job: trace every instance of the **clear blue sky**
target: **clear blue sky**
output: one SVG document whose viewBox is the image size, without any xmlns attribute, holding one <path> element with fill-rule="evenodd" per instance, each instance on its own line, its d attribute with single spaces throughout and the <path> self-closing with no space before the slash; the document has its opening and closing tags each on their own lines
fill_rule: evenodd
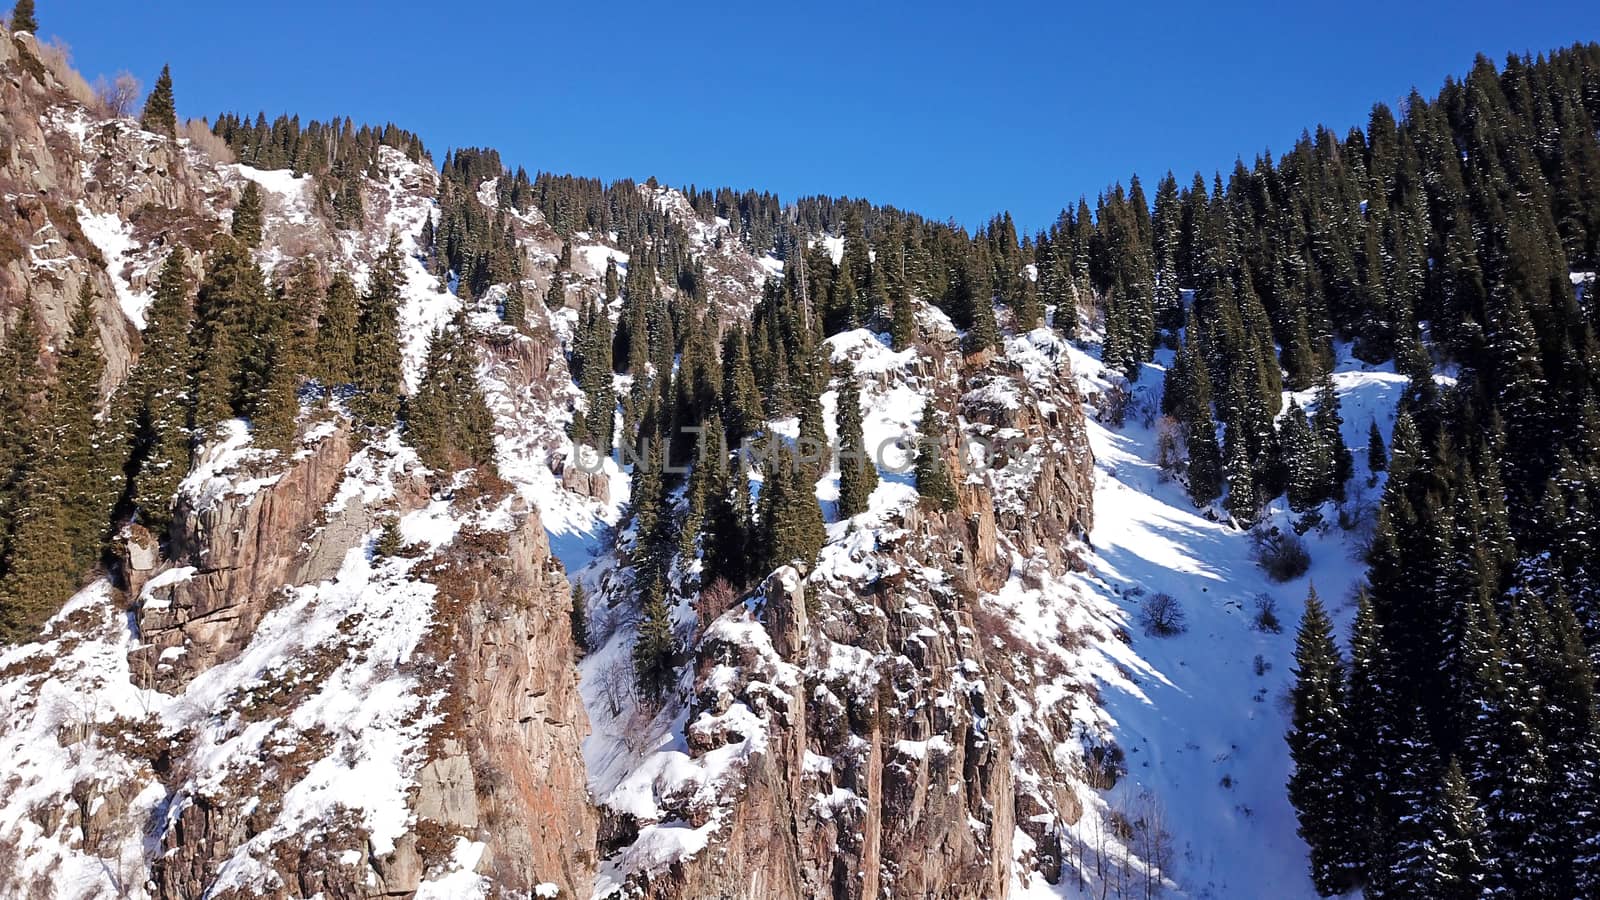
<svg viewBox="0 0 1600 900">
<path fill-rule="evenodd" d="M 128 69 L 150 85 L 164 60 L 172 63 L 180 116 L 260 110 L 394 122 L 419 132 L 435 154 L 462 145 L 496 146 L 509 164 L 605 178 L 656 176 L 667 183 L 774 190 L 786 199 L 813 193 L 859 196 L 972 225 L 1005 208 L 1028 230 L 1047 224 L 1063 206 L 1138 171 L 1149 185 L 1171 167 L 1185 184 L 1193 171 L 1227 170 L 1237 156 L 1287 148 L 1303 128 L 1323 121 L 1341 130 L 1363 122 L 1374 100 L 1397 101 L 1414 84 L 1431 96 L 1447 74 L 1463 74 L 1477 51 L 1494 58 L 1600 38 L 1593 2 L 1478 0 L 1303 3 L 1173 0 L 1158 2 L 871 3 L 519 2 L 504 0 L 382 3 L 288 0 L 237 3 L 106 0 L 37 0 L 42 33 L 62 36 L 86 77 Z"/>
</svg>

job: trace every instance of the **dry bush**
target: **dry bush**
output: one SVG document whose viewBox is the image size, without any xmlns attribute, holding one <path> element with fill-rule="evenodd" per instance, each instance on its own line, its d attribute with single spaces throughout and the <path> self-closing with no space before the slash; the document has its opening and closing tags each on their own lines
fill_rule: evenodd
<svg viewBox="0 0 1600 900">
<path fill-rule="evenodd" d="M 1156 593 L 1143 600 L 1140 609 L 1140 623 L 1147 635 L 1161 637 L 1168 637 L 1183 633 L 1187 629 L 1186 614 L 1180 602 L 1169 593 Z"/>
<path fill-rule="evenodd" d="M 233 152 L 221 137 L 213 133 L 204 119 L 189 119 L 184 122 L 179 131 L 179 136 L 189 141 L 192 148 L 202 153 L 218 164 L 232 164 L 235 160 Z"/>
<path fill-rule="evenodd" d="M 103 75 L 96 79 L 94 90 L 100 112 L 105 116 L 118 119 L 132 117 L 143 91 L 142 86 L 138 79 L 127 71 L 120 71 L 114 79 L 108 80 Z"/>
<path fill-rule="evenodd" d="M 1283 582 L 1300 576 L 1308 570 L 1310 563 L 1310 556 L 1305 544 L 1297 535 L 1275 529 L 1255 533 L 1254 557 L 1257 563 L 1274 581 Z"/>
<path fill-rule="evenodd" d="M 48 43 L 38 43 L 37 48 L 38 57 L 47 69 L 64 88 L 73 99 L 93 109 L 98 107 L 96 94 L 82 76 L 72 67 L 70 48 L 58 38 L 54 38 Z"/>
<path fill-rule="evenodd" d="M 1277 605 L 1275 599 L 1270 594 L 1260 593 L 1254 599 L 1254 610 L 1253 627 L 1258 631 L 1265 633 L 1281 633 L 1282 629 L 1281 622 L 1277 614 Z"/>
</svg>

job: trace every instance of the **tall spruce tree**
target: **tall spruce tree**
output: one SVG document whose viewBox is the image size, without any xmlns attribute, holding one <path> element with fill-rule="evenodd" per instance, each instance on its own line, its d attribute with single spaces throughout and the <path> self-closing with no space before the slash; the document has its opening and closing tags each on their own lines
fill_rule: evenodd
<svg viewBox="0 0 1600 900">
<path fill-rule="evenodd" d="M 38 33 L 38 23 L 35 16 L 35 0 L 17 0 L 14 6 L 10 22 L 12 32 L 19 32 Z"/>
<path fill-rule="evenodd" d="M 164 65 L 154 87 L 147 98 L 140 120 L 140 125 L 144 130 L 166 135 L 170 137 L 175 136 L 177 131 L 177 122 L 173 84 L 169 66 Z"/>
<path fill-rule="evenodd" d="M 233 236 L 247 247 L 254 248 L 260 245 L 263 235 L 263 198 L 258 184 L 254 181 L 247 181 L 234 211 L 231 232 Z"/>
<path fill-rule="evenodd" d="M 878 474 L 871 448 L 866 446 L 862 422 L 859 393 L 852 376 L 848 375 L 842 379 L 837 395 L 837 424 L 839 443 L 837 454 L 840 473 L 838 511 L 840 520 L 850 518 L 867 510 L 871 494 L 878 484 Z"/>
<path fill-rule="evenodd" d="M 408 406 L 406 433 L 424 463 L 440 473 L 468 467 L 493 467 L 493 420 L 476 379 L 476 356 L 471 345 L 465 312 L 460 310 L 446 328 L 435 334 L 430 344 L 425 370 L 418 390 Z"/>
<path fill-rule="evenodd" d="M 924 404 L 920 417 L 919 437 L 916 448 L 914 479 L 922 503 L 938 511 L 948 511 L 955 508 L 957 497 L 942 454 L 943 428 L 932 400 L 928 398 Z"/>
<path fill-rule="evenodd" d="M 391 234 L 387 248 L 372 268 L 367 289 L 361 301 L 357 331 L 361 337 L 355 357 L 354 382 L 356 390 L 350 405 L 358 423 L 368 429 L 383 430 L 394 424 L 399 407 L 399 399 L 403 388 L 398 316 L 400 296 L 402 255 L 398 237 Z"/>
<path fill-rule="evenodd" d="M 1295 767 L 1288 784 L 1288 793 L 1299 818 L 1299 833 L 1310 848 L 1312 879 L 1319 893 L 1327 897 L 1348 891 L 1356 882 L 1358 849 L 1353 845 L 1354 783 L 1348 772 L 1348 751 L 1344 745 L 1347 729 L 1344 716 L 1344 675 L 1333 637 L 1333 627 L 1313 587 L 1309 592 L 1296 641 L 1292 725 L 1287 738 Z"/>
</svg>

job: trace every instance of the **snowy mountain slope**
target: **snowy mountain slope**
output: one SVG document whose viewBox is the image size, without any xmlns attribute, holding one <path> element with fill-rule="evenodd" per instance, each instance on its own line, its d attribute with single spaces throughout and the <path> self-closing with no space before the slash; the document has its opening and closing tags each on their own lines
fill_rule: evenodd
<svg viewBox="0 0 1600 900">
<path fill-rule="evenodd" d="M 1162 351 L 1134 385 L 1126 424 L 1117 428 L 1091 420 L 1089 427 L 1095 454 L 1095 522 L 1083 572 L 1029 591 L 1014 581 L 993 599 L 1027 635 L 1070 633 L 1089 638 L 1081 649 L 1043 648 L 1065 660 L 1070 677 L 1094 702 L 1073 699 L 1074 717 L 1095 740 L 1120 748 L 1118 784 L 1106 792 L 1078 791 L 1091 813 L 1070 828 L 1068 856 L 1080 859 L 1080 874 L 1052 887 L 1035 874 L 1018 885 L 1021 896 L 1100 896 L 1106 880 L 1117 890 L 1138 888 L 1153 869 L 1177 895 L 1197 897 L 1315 897 L 1284 788 L 1291 768 L 1283 736 L 1289 727 L 1288 688 L 1292 684 L 1293 632 L 1312 584 L 1331 609 L 1342 634 L 1349 631 L 1355 587 L 1364 575 L 1361 533 L 1340 531 L 1333 503 L 1323 510 L 1324 523 L 1304 536 L 1313 561 L 1307 574 L 1283 583 L 1271 581 L 1254 559 L 1253 537 L 1193 507 L 1180 484 L 1161 473 L 1154 417 L 1170 352 Z M 1364 366 L 1343 348 L 1333 377 L 1341 400 L 1346 445 L 1364 447 L 1368 422 L 1376 420 L 1387 441 L 1404 378 L 1386 366 Z M 1186 631 L 1170 637 L 1151 636 L 1140 627 L 1143 601 L 1162 592 L 1176 598 L 1187 616 Z M 1089 395 L 1127 386 L 1125 380 L 1102 369 L 1093 344 L 1073 348 L 1073 366 Z M 1370 488 L 1364 463 L 1359 463 L 1347 505 L 1372 504 L 1381 490 L 1382 473 Z M 1281 633 L 1256 625 L 1257 597 L 1272 597 Z M 1294 517 L 1280 505 L 1269 510 L 1264 526 L 1288 529 Z M 1125 826 L 1129 822 L 1157 822 L 1168 838 Z M 1038 703 L 1062 702 L 1044 690 Z M 1312 391 L 1295 397 L 1314 407 Z"/>
</svg>

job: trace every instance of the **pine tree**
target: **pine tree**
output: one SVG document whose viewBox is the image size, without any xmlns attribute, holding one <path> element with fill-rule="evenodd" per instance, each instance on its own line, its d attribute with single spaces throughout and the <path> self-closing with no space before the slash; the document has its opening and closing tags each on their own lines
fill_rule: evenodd
<svg viewBox="0 0 1600 900">
<path fill-rule="evenodd" d="M 110 448 L 100 446 L 104 436 L 97 424 L 101 381 L 104 365 L 94 313 L 95 299 L 90 281 L 85 278 L 70 320 L 68 340 L 59 357 L 56 381 L 50 392 L 50 453 L 37 464 L 48 468 L 49 489 L 61 495 L 62 528 L 69 545 L 72 573 L 82 572 L 97 560 L 109 526 L 112 506 L 121 490 L 122 473 L 109 464 Z"/>
<path fill-rule="evenodd" d="M 22 481 L 30 463 L 39 456 L 40 446 L 48 436 L 42 428 L 43 373 L 39 365 L 40 338 L 35 323 L 31 297 L 27 297 L 13 322 L 0 351 L 0 420 L 8 425 L 0 430 L 0 576 L 5 572 L 7 537 L 11 531 L 20 497 Z"/>
<path fill-rule="evenodd" d="M 1354 886 L 1357 850 L 1351 843 L 1354 810 L 1353 785 L 1347 770 L 1346 729 L 1343 706 L 1344 684 L 1340 659 L 1333 638 L 1333 627 L 1313 587 L 1309 593 L 1296 641 L 1296 679 L 1291 695 L 1294 705 L 1292 727 L 1287 739 L 1295 766 L 1287 790 L 1299 818 L 1299 832 L 1310 848 L 1313 883 L 1324 897 L 1342 893 Z"/>
<path fill-rule="evenodd" d="M 1374 419 L 1370 423 L 1367 453 L 1367 463 L 1370 472 L 1374 474 L 1383 471 L 1387 468 L 1387 453 L 1380 429 Z"/>
<path fill-rule="evenodd" d="M 234 212 L 231 232 L 233 236 L 247 247 L 252 248 L 259 246 L 263 236 L 263 198 L 258 184 L 253 181 L 247 181 Z"/>
<path fill-rule="evenodd" d="M 317 329 L 316 346 L 318 376 L 328 388 L 351 383 L 355 376 L 359 340 L 357 331 L 359 326 L 360 310 L 359 292 L 350 277 L 342 272 L 334 275 L 328 287 Z"/>
<path fill-rule="evenodd" d="M 545 296 L 545 302 L 547 307 L 553 310 L 563 309 L 566 305 L 566 294 L 564 277 L 558 272 L 553 274 Z"/>
<path fill-rule="evenodd" d="M 522 283 L 518 280 L 508 285 L 502 309 L 502 320 L 511 325 L 519 331 L 524 333 L 528 332 L 527 309 Z"/>
<path fill-rule="evenodd" d="M 761 396 L 757 386 L 748 342 L 742 329 L 736 326 L 724 337 L 722 351 L 722 372 L 724 381 L 722 393 L 723 409 L 722 416 L 727 426 L 729 443 L 736 446 L 759 430 L 764 424 Z"/>
<path fill-rule="evenodd" d="M 940 511 L 949 511 L 955 507 L 957 498 L 942 454 L 942 443 L 943 435 L 933 402 L 929 398 L 924 404 L 919 420 L 921 424 L 914 471 L 914 480 L 923 504 Z"/>
<path fill-rule="evenodd" d="M 35 0 L 17 0 L 14 6 L 10 25 L 13 33 L 24 32 L 36 34 L 38 30 L 38 23 L 35 16 Z"/>
<path fill-rule="evenodd" d="M 769 571 L 779 566 L 797 563 L 808 570 L 825 540 L 825 528 L 814 490 L 814 480 L 809 466 L 801 464 L 794 454 L 778 452 L 768 471 L 761 492 L 761 525 L 764 545 L 769 551 L 763 569 Z"/>
<path fill-rule="evenodd" d="M 1340 403 L 1331 376 L 1325 374 L 1318 385 L 1317 406 L 1312 422 L 1319 444 L 1327 454 L 1332 465 L 1328 475 L 1329 496 L 1342 499 L 1346 484 L 1353 473 L 1353 462 L 1352 455 L 1342 436 L 1343 419 L 1340 413 Z"/>
<path fill-rule="evenodd" d="M 917 331 L 914 302 L 906 285 L 900 283 L 895 286 L 891 298 L 891 334 L 892 348 L 896 351 L 901 351 L 912 345 L 917 337 Z"/>
<path fill-rule="evenodd" d="M 177 131 L 177 125 L 174 92 L 169 66 L 164 65 L 161 73 L 145 104 L 140 121 L 141 129 L 174 137 Z"/>
<path fill-rule="evenodd" d="M 1224 504 L 1230 515 L 1239 522 L 1246 525 L 1254 523 L 1260 510 L 1260 502 L 1257 496 L 1247 443 L 1243 435 L 1239 434 L 1239 429 L 1230 424 L 1226 431 L 1226 453 L 1225 474 L 1228 490 Z"/>
<path fill-rule="evenodd" d="M 1317 439 L 1304 412 L 1298 404 L 1292 400 L 1284 416 L 1280 437 L 1284 457 L 1289 469 L 1287 496 L 1291 508 L 1296 511 L 1305 511 L 1319 504 L 1327 496 L 1327 475 L 1330 464 Z"/>
<path fill-rule="evenodd" d="M 465 312 L 459 311 L 448 327 L 435 334 L 430 344 L 425 370 L 419 388 L 408 407 L 406 438 L 416 447 L 424 464 L 441 473 L 469 467 L 493 467 L 493 419 L 476 379 L 476 356 L 470 343 Z"/>
<path fill-rule="evenodd" d="M 388 246 L 372 269 L 367 290 L 361 302 L 358 329 L 361 338 L 355 357 L 354 382 L 357 392 L 350 403 L 358 423 L 369 429 L 386 429 L 394 423 L 399 407 L 399 398 L 403 387 L 398 318 L 402 257 L 398 237 L 391 234 Z"/>
<path fill-rule="evenodd" d="M 190 334 L 192 315 L 184 251 L 178 249 L 169 254 L 159 274 L 143 337 L 145 347 L 123 393 L 128 398 L 129 484 L 128 503 L 137 510 L 140 521 L 158 536 L 164 536 L 170 523 L 173 498 L 190 467 L 191 439 L 188 426 L 189 372 L 192 353 Z"/>
<path fill-rule="evenodd" d="M 871 450 L 865 444 L 859 394 L 852 376 L 847 375 L 843 379 L 837 394 L 837 425 L 839 440 L 838 455 L 840 471 L 838 513 L 840 519 L 848 519 L 867 510 L 871 494 L 878 484 L 878 474 Z"/>
<path fill-rule="evenodd" d="M 587 600 L 586 594 L 581 584 L 573 583 L 571 594 L 569 620 L 573 642 L 580 656 L 592 650 L 589 642 Z"/>
<path fill-rule="evenodd" d="M 641 693 L 652 700 L 660 700 L 663 694 L 672 684 L 674 672 L 673 660 L 677 652 L 677 643 L 673 632 L 669 609 L 666 604 L 664 586 L 661 580 L 653 578 L 648 581 L 641 600 L 638 630 L 633 651 L 636 680 Z"/>
</svg>

